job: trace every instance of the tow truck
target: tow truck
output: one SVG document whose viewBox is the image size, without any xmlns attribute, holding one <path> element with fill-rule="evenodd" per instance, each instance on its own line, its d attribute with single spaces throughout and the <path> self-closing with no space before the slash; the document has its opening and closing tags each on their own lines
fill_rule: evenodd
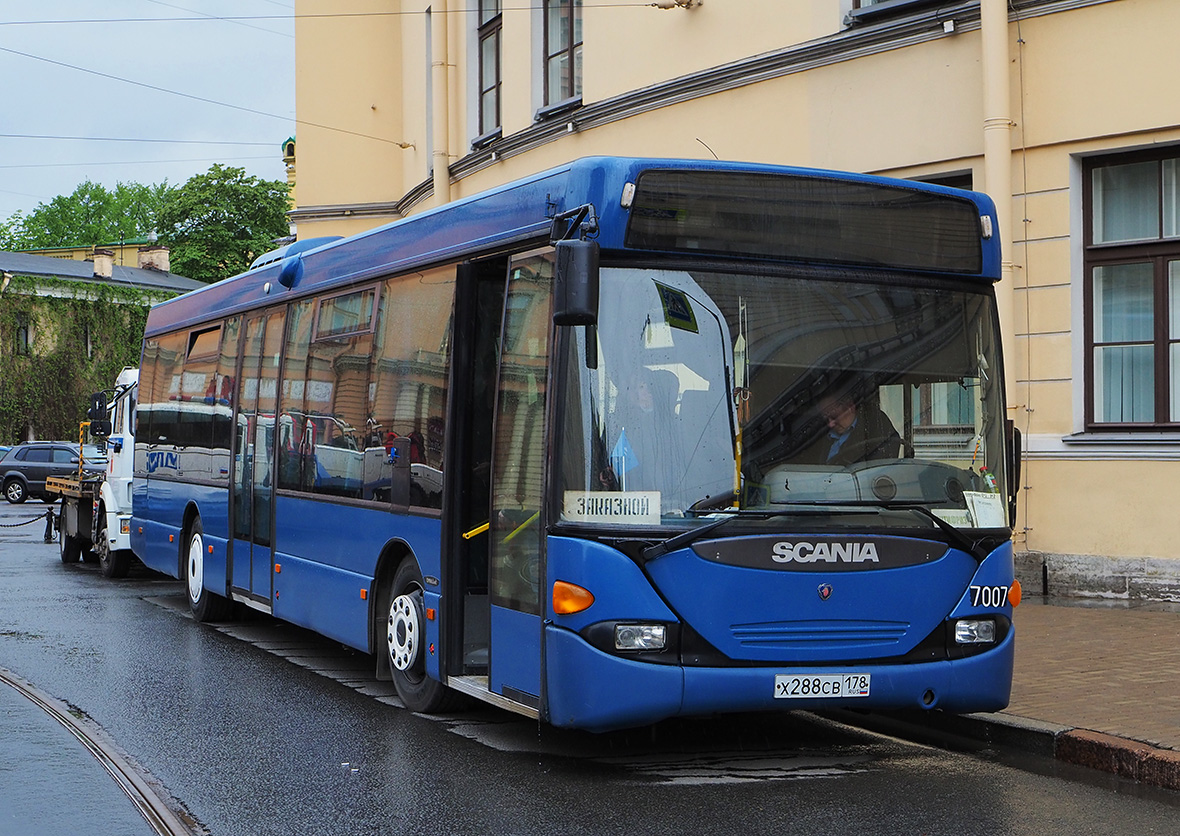
<svg viewBox="0 0 1180 836">
<path fill-rule="evenodd" d="M 80 457 L 78 473 L 63 477 L 49 477 L 46 481 L 46 491 L 62 496 L 62 506 L 58 521 L 60 555 L 63 563 L 75 563 L 84 555 L 97 557 L 104 577 L 119 578 L 126 576 L 135 557 L 130 547 L 131 481 L 133 470 L 135 409 L 137 392 L 138 369 L 127 367 L 119 374 L 114 388 L 92 394 L 86 420 L 79 425 L 80 451 L 87 432 L 107 454 L 106 474 L 94 474 L 84 470 L 84 457 Z"/>
</svg>

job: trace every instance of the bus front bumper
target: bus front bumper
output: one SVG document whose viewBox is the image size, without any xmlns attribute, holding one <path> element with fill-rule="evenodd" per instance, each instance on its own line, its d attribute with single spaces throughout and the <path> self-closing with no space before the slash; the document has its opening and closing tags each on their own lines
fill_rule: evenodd
<svg viewBox="0 0 1180 836">
<path fill-rule="evenodd" d="M 908 664 L 746 667 L 688 667 L 643 663 L 605 653 L 587 644 L 577 634 L 549 625 L 547 629 L 547 720 L 555 726 L 578 728 L 598 732 L 650 724 L 670 717 L 765 711 L 810 710 L 841 708 L 889 710 L 914 708 L 942 710 L 953 713 L 1002 710 L 1009 702 L 1013 666 L 1015 629 L 990 650 L 963 659 Z M 866 696 L 814 696 L 799 692 L 815 690 L 830 693 L 839 688 L 839 677 L 869 676 Z M 788 685 L 795 693 L 787 697 Z"/>
</svg>

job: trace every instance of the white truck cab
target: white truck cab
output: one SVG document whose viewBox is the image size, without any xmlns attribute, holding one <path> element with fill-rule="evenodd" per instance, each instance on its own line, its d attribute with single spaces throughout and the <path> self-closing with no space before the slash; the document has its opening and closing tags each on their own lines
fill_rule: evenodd
<svg viewBox="0 0 1180 836">
<path fill-rule="evenodd" d="M 99 556 L 103 574 L 112 577 L 120 577 L 126 574 L 133 557 L 130 547 L 131 491 L 134 459 L 134 439 L 137 396 L 138 368 L 126 367 L 117 377 L 113 396 L 106 406 L 111 425 L 111 432 L 107 440 L 108 465 L 106 478 L 102 484 L 96 512 L 95 546 Z"/>
</svg>

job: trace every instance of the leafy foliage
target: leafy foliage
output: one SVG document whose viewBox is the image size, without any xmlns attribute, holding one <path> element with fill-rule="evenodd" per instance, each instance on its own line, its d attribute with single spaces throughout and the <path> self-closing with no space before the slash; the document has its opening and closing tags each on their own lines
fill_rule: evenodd
<svg viewBox="0 0 1180 836">
<path fill-rule="evenodd" d="M 60 293 L 37 293 L 48 280 L 16 276 L 3 297 L 4 304 L 0 306 L 0 443 L 11 444 L 28 438 L 77 440 L 79 422 L 84 419 L 89 394 L 110 387 L 123 366 L 137 366 L 148 307 L 147 297 L 132 289 L 99 285 L 94 299 L 95 286 L 78 287 L 72 282 L 56 281 Z M 14 354 L 15 331 L 20 323 L 32 324 L 33 343 L 28 355 Z"/>
<path fill-rule="evenodd" d="M 172 272 L 202 281 L 211 282 L 243 272 L 258 255 L 273 248 L 273 241 L 288 234 L 289 185 L 281 181 L 270 181 L 247 175 L 244 169 L 214 164 L 207 173 L 192 177 L 182 186 L 168 192 L 159 215 L 159 241 L 170 248 L 170 263 Z"/>
<path fill-rule="evenodd" d="M 87 180 L 78 186 L 71 195 L 55 197 L 49 204 L 40 203 L 28 216 L 19 211 L 0 225 L 0 250 L 14 251 L 75 246 L 91 247 L 145 236 L 157 227 L 159 212 L 165 197 L 172 190 L 166 182 L 151 187 L 135 183 L 118 183 L 113 191 Z"/>
</svg>

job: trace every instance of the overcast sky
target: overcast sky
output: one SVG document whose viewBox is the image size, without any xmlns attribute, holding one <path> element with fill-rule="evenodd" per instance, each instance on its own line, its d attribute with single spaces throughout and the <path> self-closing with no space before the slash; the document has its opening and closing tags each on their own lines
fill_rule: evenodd
<svg viewBox="0 0 1180 836">
<path fill-rule="evenodd" d="M 89 180 L 111 189 L 119 182 L 179 185 L 217 163 L 236 166 L 264 179 L 286 179 L 281 157 L 282 141 L 295 134 L 293 0 L 0 0 L 0 221 L 21 209 L 26 213 Z"/>
</svg>

